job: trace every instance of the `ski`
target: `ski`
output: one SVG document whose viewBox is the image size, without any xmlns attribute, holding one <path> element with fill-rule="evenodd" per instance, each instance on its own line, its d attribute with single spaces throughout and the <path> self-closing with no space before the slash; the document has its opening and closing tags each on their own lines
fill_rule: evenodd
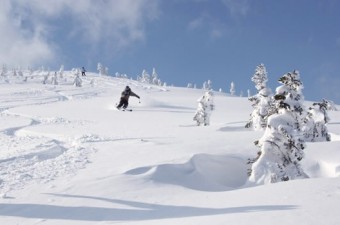
<svg viewBox="0 0 340 225">
<path fill-rule="evenodd" d="M 119 111 L 127 111 L 132 112 L 134 110 L 130 109 L 126 109 L 120 108 L 115 108 Z"/>
</svg>

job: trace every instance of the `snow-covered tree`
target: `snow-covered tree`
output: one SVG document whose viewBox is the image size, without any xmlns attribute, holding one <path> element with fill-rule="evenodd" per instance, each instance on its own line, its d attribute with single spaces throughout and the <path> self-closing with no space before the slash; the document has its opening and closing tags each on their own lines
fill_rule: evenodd
<svg viewBox="0 0 340 225">
<path fill-rule="evenodd" d="M 78 87 L 82 87 L 82 79 L 80 77 L 80 73 L 79 69 L 77 69 L 75 75 L 75 79 L 73 83 L 74 86 Z"/>
<path fill-rule="evenodd" d="M 23 73 L 21 67 L 19 67 L 18 70 L 17 74 L 19 75 L 17 76 L 23 77 Z"/>
<path fill-rule="evenodd" d="M 154 84 L 160 86 L 162 85 L 162 83 L 158 76 L 158 75 L 155 68 L 154 67 L 152 73 L 151 78 L 152 84 Z"/>
<path fill-rule="evenodd" d="M 151 75 L 144 69 L 141 75 L 139 76 L 137 76 L 137 81 L 148 84 L 152 84 L 156 85 L 161 86 L 166 86 L 166 84 L 164 85 L 160 79 L 159 78 L 155 68 L 154 67 Z"/>
<path fill-rule="evenodd" d="M 202 125 L 206 126 L 210 124 L 210 120 L 211 112 L 214 110 L 215 106 L 214 107 L 213 92 L 210 90 L 206 92 L 205 93 L 202 97 L 198 99 L 198 107 L 194 116 L 193 120 L 196 121 L 196 122 L 198 126 Z"/>
<path fill-rule="evenodd" d="M 7 77 L 7 74 L 8 70 L 6 64 L 3 64 L 1 72 L 1 77 Z"/>
<path fill-rule="evenodd" d="M 59 70 L 59 74 L 60 78 L 63 78 L 64 69 L 64 65 L 61 65 L 60 69 Z"/>
<path fill-rule="evenodd" d="M 108 73 L 108 68 L 106 68 L 100 63 L 98 63 L 97 66 L 98 73 L 101 75 L 107 75 L 108 74 L 107 71 Z"/>
<path fill-rule="evenodd" d="M 249 122 L 247 123 L 245 127 L 248 128 L 252 127 L 255 130 L 259 130 L 264 129 L 267 125 L 267 119 L 271 112 L 273 106 L 271 96 L 271 90 L 266 86 L 267 80 L 268 82 L 266 67 L 262 64 L 256 67 L 255 72 L 251 80 L 255 83 L 255 87 L 258 92 L 257 94 L 248 98 L 251 102 L 254 109 L 250 116 Z M 248 92 L 249 95 L 249 89 Z"/>
<path fill-rule="evenodd" d="M 209 81 L 205 81 L 203 84 L 203 89 L 206 90 L 211 90 L 212 88 L 212 84 L 211 80 L 207 80 Z"/>
<path fill-rule="evenodd" d="M 55 72 L 54 76 L 52 78 L 52 83 L 51 81 L 52 85 L 58 85 L 58 81 L 57 72 Z"/>
<path fill-rule="evenodd" d="M 151 83 L 151 79 L 149 73 L 144 69 L 142 72 L 141 76 L 139 76 L 138 75 L 137 80 L 143 83 L 151 84 L 149 83 Z"/>
<path fill-rule="evenodd" d="M 48 82 L 48 78 L 49 80 L 50 73 L 48 72 L 47 74 L 43 75 L 43 79 L 42 84 L 47 84 Z"/>
<path fill-rule="evenodd" d="M 236 91 L 234 82 L 231 82 L 230 90 L 230 94 L 233 96 L 234 96 Z"/>
<path fill-rule="evenodd" d="M 327 100 L 323 99 L 323 101 L 318 103 L 313 103 L 313 106 L 309 108 L 309 110 L 306 118 L 306 122 L 304 128 L 304 132 L 305 140 L 308 141 L 315 142 L 326 141 L 330 141 L 331 139 L 330 135 L 328 132 L 327 125 L 330 120 L 329 116 L 328 115 L 328 110 L 330 110 L 332 106 L 331 105 Z"/>
<path fill-rule="evenodd" d="M 269 116 L 267 126 L 264 134 L 260 140 L 255 142 L 260 149 L 258 157 L 249 161 L 252 164 L 249 181 L 259 184 L 268 183 L 272 183 L 307 177 L 302 168 L 300 162 L 304 156 L 305 142 L 304 142 L 301 128 L 303 123 L 302 119 L 305 114 L 302 91 L 303 87 L 298 71 L 293 71 L 282 76 L 278 81 L 283 84 L 276 89 L 276 93 L 274 97 L 275 101 L 276 110 L 274 114 Z"/>
</svg>

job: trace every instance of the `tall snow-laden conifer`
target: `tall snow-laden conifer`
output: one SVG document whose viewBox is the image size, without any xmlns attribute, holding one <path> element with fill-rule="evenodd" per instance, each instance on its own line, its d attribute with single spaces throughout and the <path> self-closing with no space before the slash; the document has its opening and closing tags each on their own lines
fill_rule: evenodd
<svg viewBox="0 0 340 225">
<path fill-rule="evenodd" d="M 153 84 L 160 86 L 162 85 L 162 82 L 161 81 L 158 77 L 158 75 L 155 68 L 154 67 L 152 73 L 151 77 L 152 83 Z"/>
<path fill-rule="evenodd" d="M 267 120 L 272 108 L 271 90 L 265 86 L 268 80 L 267 76 L 267 72 L 264 64 L 259 64 L 256 68 L 254 75 L 251 79 L 255 84 L 255 86 L 258 92 L 257 94 L 248 98 L 252 102 L 253 112 L 249 115 L 251 116 L 248 123 L 246 125 L 247 128 L 253 127 L 254 130 L 260 130 L 265 128 L 267 124 Z"/>
<path fill-rule="evenodd" d="M 74 86 L 77 87 L 82 87 L 82 80 L 79 75 L 80 74 L 80 70 L 78 69 L 76 69 L 75 72 L 75 79 L 73 83 Z"/>
<path fill-rule="evenodd" d="M 210 119 L 211 113 L 214 109 L 215 108 L 213 98 L 213 92 L 210 90 L 206 92 L 205 93 L 202 97 L 198 99 L 198 107 L 196 111 L 195 115 L 193 119 L 197 124 L 198 126 L 202 125 L 206 126 L 210 124 Z"/>
<path fill-rule="evenodd" d="M 207 80 L 209 81 L 205 81 L 203 84 L 203 89 L 206 90 L 211 90 L 212 88 L 212 84 L 211 80 Z"/>
<path fill-rule="evenodd" d="M 324 99 L 322 100 L 324 101 L 317 103 L 313 103 L 313 106 L 309 108 L 309 110 L 306 119 L 306 123 L 304 127 L 304 132 L 305 140 L 308 141 L 313 142 L 330 141 L 331 139 L 330 135 L 328 132 L 327 126 L 326 126 L 330 120 L 329 116 L 328 115 L 328 110 L 332 110 L 332 104 L 328 101 Z"/>
<path fill-rule="evenodd" d="M 100 63 L 97 64 L 97 69 L 100 75 L 107 75 L 107 73 L 105 72 L 107 72 L 105 67 Z"/>
<path fill-rule="evenodd" d="M 60 78 L 63 78 L 64 69 L 64 65 L 61 65 L 60 69 L 59 70 L 59 74 Z"/>
<path fill-rule="evenodd" d="M 236 91 L 234 82 L 231 82 L 230 89 L 230 93 L 233 97 L 234 96 Z"/>
<path fill-rule="evenodd" d="M 145 83 L 150 84 L 151 82 L 151 77 L 148 72 L 144 69 L 142 72 L 141 76 L 137 78 L 137 80 L 143 83 Z"/>
<path fill-rule="evenodd" d="M 276 109 L 275 113 L 273 115 L 269 116 L 267 126 L 263 137 L 255 143 L 261 149 L 257 158 L 252 161 L 252 166 L 249 180 L 257 184 L 272 183 L 307 177 L 302 168 L 300 162 L 304 156 L 304 152 L 305 144 L 303 139 L 302 130 L 303 119 L 306 113 L 304 109 L 302 92 L 303 86 L 298 71 L 293 71 L 282 76 L 278 81 L 283 84 L 276 89 L 276 95 L 274 96 Z"/>
<path fill-rule="evenodd" d="M 3 64 L 1 72 L 1 76 L 5 77 L 6 76 L 8 71 L 7 68 L 6 64 Z"/>
<path fill-rule="evenodd" d="M 58 81 L 57 72 L 55 72 L 54 76 L 52 78 L 51 84 L 54 85 L 58 85 Z"/>
</svg>

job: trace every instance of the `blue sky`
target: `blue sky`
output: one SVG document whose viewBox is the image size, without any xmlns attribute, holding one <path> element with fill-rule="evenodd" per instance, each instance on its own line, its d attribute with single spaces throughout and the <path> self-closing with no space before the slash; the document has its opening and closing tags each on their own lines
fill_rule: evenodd
<svg viewBox="0 0 340 225">
<path fill-rule="evenodd" d="M 231 81 L 235 83 L 237 92 L 243 91 L 245 96 L 248 88 L 255 94 L 254 84 L 250 80 L 257 65 L 264 62 L 268 72 L 269 85 L 273 90 L 279 85 L 278 78 L 285 73 L 295 69 L 299 70 L 305 88 L 303 92 L 306 100 L 316 101 L 326 98 L 340 103 L 340 0 L 287 0 L 283 1 L 263 0 L 114 0 L 110 1 L 100 0 L 33 0 L 29 1 L 15 0 L 0 0 L 0 27 L 2 31 L 0 62 L 13 66 L 28 66 L 37 67 L 43 65 L 57 71 L 62 63 L 66 69 L 84 66 L 90 71 L 95 71 L 98 61 L 108 67 L 111 74 L 116 72 L 125 73 L 134 78 L 145 69 L 151 72 L 154 66 L 162 81 L 178 86 L 185 86 L 189 83 L 196 83 L 200 88 L 205 80 L 212 80 L 214 90 L 221 88 L 225 91 L 229 90 Z"/>
</svg>

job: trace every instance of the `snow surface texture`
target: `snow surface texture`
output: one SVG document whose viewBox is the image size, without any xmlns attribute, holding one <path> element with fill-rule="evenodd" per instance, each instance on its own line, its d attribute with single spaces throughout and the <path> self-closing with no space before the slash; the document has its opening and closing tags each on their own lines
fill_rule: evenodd
<svg viewBox="0 0 340 225">
<path fill-rule="evenodd" d="M 75 75 L 65 71 L 62 78 L 58 78 L 58 85 L 52 85 L 51 79 L 42 85 L 43 75 L 34 73 L 25 80 L 21 76 L 0 78 L 0 194 L 0 224 L 49 224 L 180 224 L 204 225 L 209 224 L 279 224 L 332 225 L 339 224 L 340 186 L 340 112 L 334 111 L 329 113 L 331 121 L 327 128 L 331 134 L 331 142 L 308 143 L 302 165 L 309 178 L 267 185 L 248 186 L 247 159 L 255 157 L 258 150 L 252 143 L 263 135 L 263 131 L 254 131 L 244 128 L 252 109 L 247 98 L 235 97 L 222 93 L 215 93 L 214 101 L 216 108 L 210 119 L 210 126 L 196 126 L 192 119 L 197 106 L 196 99 L 203 95 L 204 90 L 172 87 L 162 87 L 143 84 L 129 79 L 114 78 L 88 73 L 86 77 L 82 77 L 82 87 L 73 86 Z M 114 110 L 121 92 L 127 84 L 141 97 L 141 102 L 131 97 L 129 105 L 134 112 L 122 112 Z"/>
</svg>

